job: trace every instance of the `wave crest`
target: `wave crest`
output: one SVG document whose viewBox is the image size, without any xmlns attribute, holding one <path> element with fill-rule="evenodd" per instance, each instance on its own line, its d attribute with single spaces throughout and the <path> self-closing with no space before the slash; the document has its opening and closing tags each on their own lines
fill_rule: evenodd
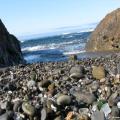
<svg viewBox="0 0 120 120">
<path fill-rule="evenodd" d="M 81 44 L 80 41 L 82 40 L 73 40 L 75 41 L 65 42 L 57 44 L 54 43 L 50 44 L 39 45 L 35 46 L 22 48 L 22 52 L 29 51 L 31 52 L 32 51 L 44 50 L 51 49 L 57 49 L 61 48 L 61 49 L 66 47 L 67 46 L 75 44 Z M 84 44 L 84 43 L 83 42 L 83 44 Z"/>
</svg>

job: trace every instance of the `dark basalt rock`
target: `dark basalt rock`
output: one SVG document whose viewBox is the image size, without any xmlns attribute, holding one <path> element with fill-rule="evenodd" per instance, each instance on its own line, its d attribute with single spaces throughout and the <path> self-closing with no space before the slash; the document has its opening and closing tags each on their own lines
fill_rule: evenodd
<svg viewBox="0 0 120 120">
<path fill-rule="evenodd" d="M 17 38 L 13 35 L 9 33 L 4 25 L 0 19 L 0 67 L 8 66 L 17 64 L 24 63 L 25 61 L 23 58 L 22 51 L 21 53 L 20 43 Z"/>
<path fill-rule="evenodd" d="M 107 15 L 99 24 L 95 30 L 92 34 L 89 41 L 88 42 L 86 46 L 86 50 L 89 51 L 120 51 L 120 8 L 116 10 Z"/>
</svg>

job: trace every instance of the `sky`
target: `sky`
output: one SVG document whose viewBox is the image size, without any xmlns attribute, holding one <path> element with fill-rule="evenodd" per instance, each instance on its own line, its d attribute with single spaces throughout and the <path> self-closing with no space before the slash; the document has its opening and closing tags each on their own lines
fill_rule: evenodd
<svg viewBox="0 0 120 120">
<path fill-rule="evenodd" d="M 84 24 L 93 23 L 99 22 L 105 15 L 115 9 L 119 8 L 120 6 L 120 0 L 0 0 L 0 17 L 10 33 L 17 35 L 15 36 L 27 35 L 37 33 L 43 33 L 47 32 L 51 30 L 55 30 L 57 28 L 72 26 L 79 26 Z"/>
</svg>

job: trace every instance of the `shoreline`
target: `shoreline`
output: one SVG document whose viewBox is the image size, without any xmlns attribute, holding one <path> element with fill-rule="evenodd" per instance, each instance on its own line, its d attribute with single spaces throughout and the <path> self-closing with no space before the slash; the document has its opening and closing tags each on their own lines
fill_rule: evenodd
<svg viewBox="0 0 120 120">
<path fill-rule="evenodd" d="M 78 60 L 84 59 L 87 58 L 85 59 L 89 58 L 93 58 L 98 57 L 104 56 L 102 57 L 108 56 L 114 54 L 118 54 L 119 55 L 120 54 L 119 50 L 118 52 L 114 51 L 115 52 L 110 51 L 100 52 L 89 52 L 85 51 L 77 54 L 71 54 L 63 56 L 66 57 L 61 60 L 57 59 L 59 60 L 55 60 L 51 61 L 53 60 L 49 61 L 40 61 L 36 60 L 38 61 L 34 60 L 33 61 L 33 62 L 30 61 L 29 63 L 29 59 L 27 62 L 28 64 L 39 63 L 41 62 L 42 63 L 57 62 L 64 62 L 69 61 L 70 56 L 75 55 L 77 56 Z"/>
<path fill-rule="evenodd" d="M 109 55 L 115 54 L 120 55 L 120 51 L 108 51 L 100 52 L 102 51 L 98 52 L 89 52 L 85 51 L 85 52 L 78 54 L 78 58 L 82 58 L 80 59 L 85 58 L 89 58 L 102 57 L 100 56 L 104 57 L 111 56 Z"/>
</svg>

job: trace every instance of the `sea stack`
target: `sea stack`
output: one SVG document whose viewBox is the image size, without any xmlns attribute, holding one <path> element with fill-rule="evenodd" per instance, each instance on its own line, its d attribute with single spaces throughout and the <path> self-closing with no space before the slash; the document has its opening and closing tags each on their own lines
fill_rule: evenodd
<svg viewBox="0 0 120 120">
<path fill-rule="evenodd" d="M 8 32 L 2 21 L 0 19 L 0 67 L 9 66 L 18 64 L 23 63 L 25 62 L 23 58 L 23 56 L 21 50 L 20 43 L 16 37 Z"/>
<path fill-rule="evenodd" d="M 118 10 L 115 10 L 107 15 L 99 24 L 96 28 L 94 32 L 92 34 L 87 44 L 86 45 L 86 50 L 89 51 L 120 51 L 120 8 L 116 9 Z"/>
</svg>

